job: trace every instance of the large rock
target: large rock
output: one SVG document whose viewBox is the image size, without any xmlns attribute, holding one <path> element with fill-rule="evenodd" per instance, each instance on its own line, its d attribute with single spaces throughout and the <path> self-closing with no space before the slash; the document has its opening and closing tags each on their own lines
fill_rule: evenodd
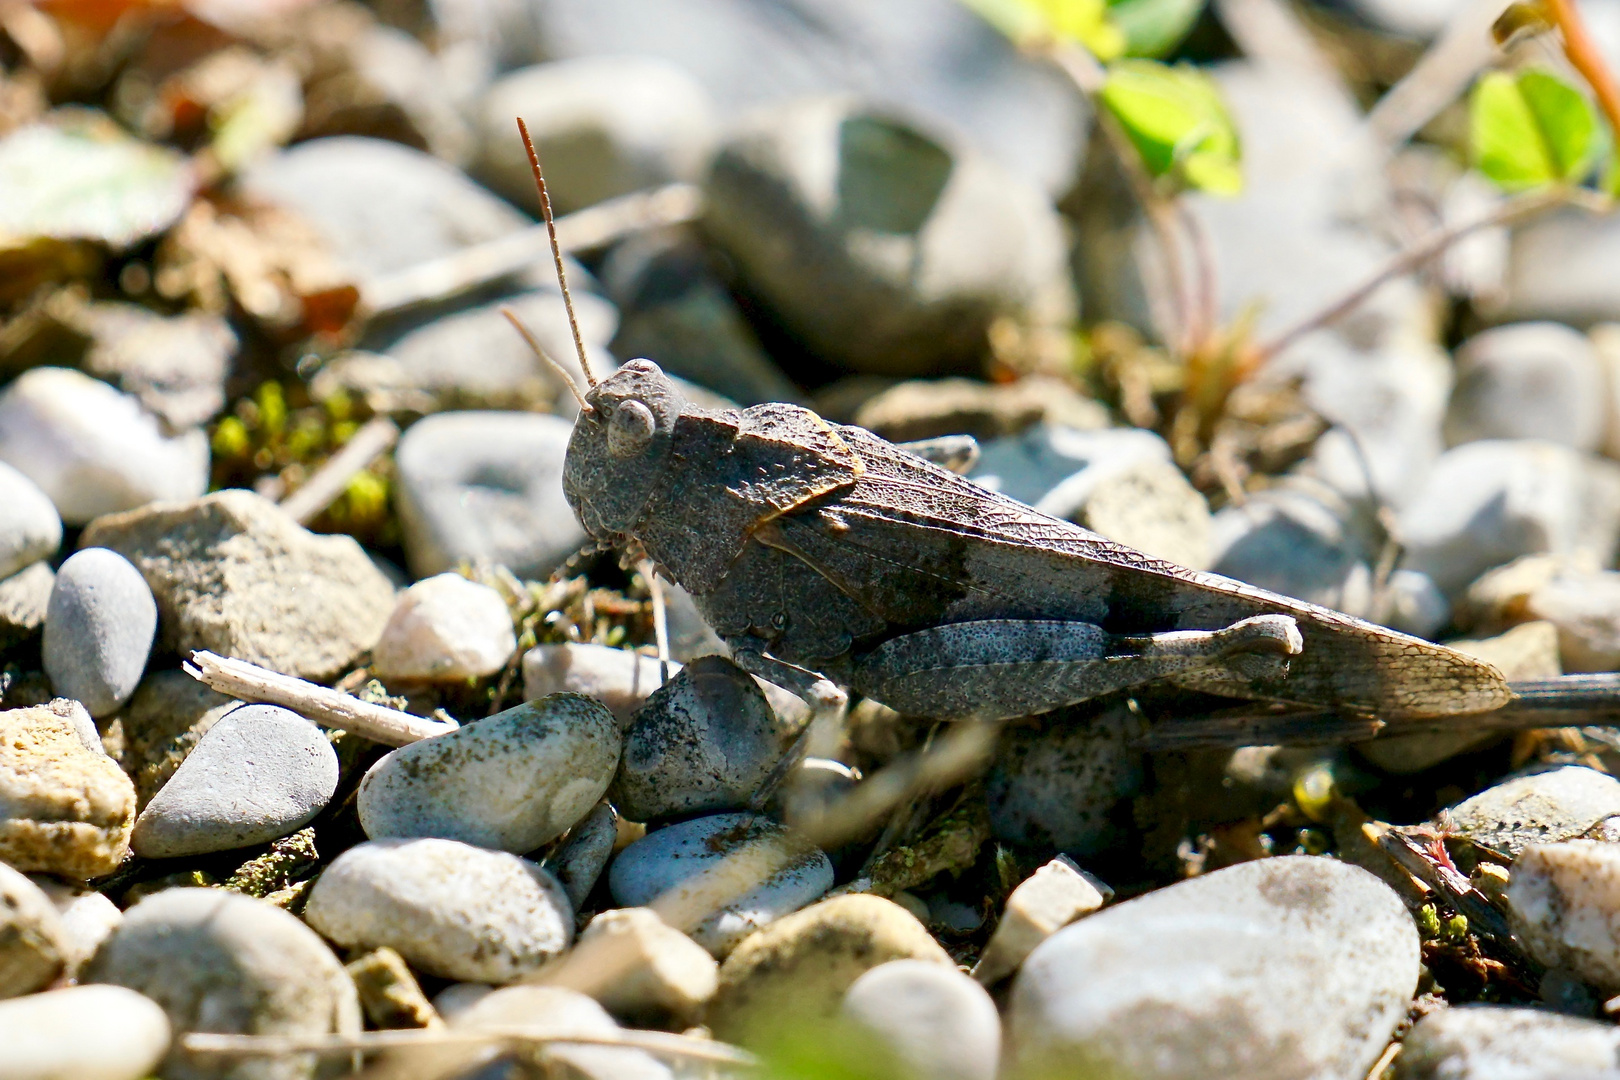
<svg viewBox="0 0 1620 1080">
<path fill-rule="evenodd" d="M 127 852 L 135 808 L 135 788 L 119 766 L 102 752 L 93 722 L 79 703 L 59 699 L 46 705 L 0 712 L 0 860 L 20 870 L 42 872 L 83 879 L 105 875 L 117 867 Z"/>
<path fill-rule="evenodd" d="M 188 503 L 161 504 L 96 520 L 81 535 L 81 545 L 107 547 L 125 556 L 140 570 L 157 599 L 163 643 L 182 654 L 200 648 L 260 664 L 285 674 L 320 680 L 344 671 L 377 642 L 394 605 L 394 587 L 351 537 L 313 535 L 260 495 L 231 488 Z"/>
<path fill-rule="evenodd" d="M 1028 958 L 1014 988 L 1009 1009 L 1015 1075 L 1032 1077 L 1088 1071 L 1151 1080 L 1243 1075 L 1278 1080 L 1361 1080 L 1404 1018 L 1420 972 L 1419 935 L 1399 896 L 1365 870 L 1305 855 L 1251 861 L 1167 887 L 1086 918 L 1053 935 Z"/>
<path fill-rule="evenodd" d="M 120 708 L 135 690 L 145 670 L 157 629 L 158 614 L 153 594 L 137 570 L 122 556 L 106 548 L 90 547 L 67 558 L 57 574 L 48 604 L 43 643 L 43 665 L 57 695 L 80 701 L 93 716 L 102 717 Z"/>
</svg>

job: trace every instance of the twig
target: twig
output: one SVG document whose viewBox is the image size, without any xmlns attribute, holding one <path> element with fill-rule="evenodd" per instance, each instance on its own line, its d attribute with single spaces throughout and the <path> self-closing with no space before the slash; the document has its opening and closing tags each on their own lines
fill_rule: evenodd
<svg viewBox="0 0 1620 1080">
<path fill-rule="evenodd" d="M 1591 36 L 1573 0 L 1547 0 L 1546 9 L 1561 32 L 1565 55 L 1571 64 L 1589 84 L 1616 137 L 1620 139 L 1620 90 L 1601 53 Z"/>
<path fill-rule="evenodd" d="M 275 672 L 251 663 L 200 650 L 192 653 L 189 662 L 183 665 L 186 672 L 218 692 L 250 702 L 262 702 L 284 706 L 319 724 L 340 728 L 376 742 L 396 747 L 456 730 L 458 726 L 427 719 L 365 701 L 345 693 Z"/>
<path fill-rule="evenodd" d="M 342 494 L 352 478 L 395 444 L 401 432 L 391 419 L 379 415 L 363 425 L 340 450 L 329 459 L 301 486 L 280 502 L 280 507 L 300 524 L 308 524 Z"/>
<path fill-rule="evenodd" d="M 1404 1045 L 1398 1041 L 1392 1041 L 1365 1075 L 1365 1080 L 1383 1080 L 1384 1075 L 1394 1063 L 1402 1051 Z"/>
<path fill-rule="evenodd" d="M 362 287 L 362 305 L 373 318 L 419 304 L 451 298 L 521 271 L 542 260 L 550 251 L 546 226 L 539 224 L 367 282 Z M 690 222 L 701 214 L 702 192 L 693 184 L 677 183 L 656 189 L 617 197 L 556 220 L 558 243 L 565 253 L 599 248 L 625 235 L 647 229 Z"/>
<path fill-rule="evenodd" d="M 241 1057 L 273 1057 L 303 1053 L 328 1054 L 381 1051 L 433 1047 L 480 1047 L 492 1044 L 609 1046 L 640 1050 L 657 1055 L 748 1067 L 758 1064 L 756 1057 L 730 1044 L 678 1034 L 635 1029 L 599 1034 L 567 1033 L 511 1027 L 458 1029 L 448 1028 L 376 1030 L 347 1034 L 311 1034 L 255 1035 L 195 1032 L 181 1036 L 181 1047 L 190 1054 Z"/>
<path fill-rule="evenodd" d="M 1369 131 L 1385 147 L 1396 147 L 1408 140 L 1461 94 L 1474 76 L 1490 62 L 1496 51 L 1488 29 L 1504 7 L 1504 0 L 1472 0 L 1454 13 L 1434 44 L 1423 55 L 1412 69 L 1378 100 L 1364 120 Z"/>
</svg>

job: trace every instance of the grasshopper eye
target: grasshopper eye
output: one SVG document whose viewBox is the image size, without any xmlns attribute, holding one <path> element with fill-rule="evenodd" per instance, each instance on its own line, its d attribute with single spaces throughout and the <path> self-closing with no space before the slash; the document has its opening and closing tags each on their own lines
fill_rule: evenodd
<svg viewBox="0 0 1620 1080">
<path fill-rule="evenodd" d="M 608 442 L 609 452 L 614 458 L 625 458 L 635 456 L 644 451 L 650 443 L 656 428 L 656 422 L 652 411 L 641 401 L 632 398 L 621 401 L 614 409 L 609 423 Z"/>
</svg>

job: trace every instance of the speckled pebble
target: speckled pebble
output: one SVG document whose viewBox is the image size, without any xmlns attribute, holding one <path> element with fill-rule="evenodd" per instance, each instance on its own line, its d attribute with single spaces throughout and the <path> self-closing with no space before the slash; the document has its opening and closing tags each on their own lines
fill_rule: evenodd
<svg viewBox="0 0 1620 1080">
<path fill-rule="evenodd" d="M 1620 813 L 1620 780 L 1589 768 L 1572 765 L 1537 771 L 1498 783 L 1449 809 L 1450 820 L 1458 831 L 1472 840 L 1514 856 L 1532 843 L 1551 843 L 1580 836 L 1601 819 Z"/>
<path fill-rule="evenodd" d="M 577 913 L 608 864 L 617 840 L 619 819 L 613 805 L 602 801 L 574 827 L 565 841 L 546 861 L 545 866 L 554 873 L 562 885 Z"/>
<path fill-rule="evenodd" d="M 310 721 L 287 709 L 258 703 L 233 709 L 216 722 L 141 812 L 131 838 L 133 851 L 144 858 L 167 858 L 234 849 L 270 841 L 299 830 L 324 809 L 336 789 L 340 773 L 337 755 L 325 734 Z"/>
<path fill-rule="evenodd" d="M 603 703 L 614 715 L 622 727 L 628 728 L 636 711 L 661 684 L 660 665 L 657 659 L 626 650 L 591 644 L 566 643 L 538 646 L 525 653 L 522 664 L 526 699 L 532 700 L 560 692 L 572 692 L 586 695 Z M 681 667 L 671 662 L 668 672 L 672 678 Z"/>
<path fill-rule="evenodd" d="M 450 733 L 395 749 L 372 766 L 361 782 L 357 804 L 362 825 L 370 838 L 435 836 L 517 853 L 529 852 L 552 840 L 586 816 L 606 790 L 619 759 L 622 738 L 611 714 L 599 703 L 577 694 L 561 694 L 523 704 Z"/>
<path fill-rule="evenodd" d="M 501 670 L 516 648 L 516 640 L 507 604 L 494 589 L 449 572 L 419 581 L 403 592 L 373 652 L 373 671 L 383 680 L 456 682 L 490 675 Z"/>
<path fill-rule="evenodd" d="M 1620 992 L 1620 846 L 1604 841 L 1577 840 L 1523 848 L 1515 861 L 1505 895 L 1511 924 L 1529 956 L 1545 966 L 1566 968 L 1609 994 Z"/>
<path fill-rule="evenodd" d="M 626 907 L 655 906 L 673 926 L 682 929 L 717 956 L 723 956 L 750 933 L 822 896 L 833 884 L 833 868 L 825 853 L 769 819 L 750 813 L 728 813 L 692 819 L 650 833 L 620 852 L 609 871 L 609 885 L 615 902 Z M 729 897 L 717 913 L 707 894 L 718 887 Z M 737 896 L 724 886 L 760 880 Z M 728 871 L 716 880 L 706 873 L 724 864 Z"/>
<path fill-rule="evenodd" d="M 134 692 L 143 674 L 157 630 L 158 613 L 153 593 L 137 569 L 127 560 L 112 550 L 92 547 L 72 555 L 59 568 L 47 608 L 43 648 L 43 665 L 57 695 L 81 701 L 92 716 L 101 717 L 117 710 Z"/>
<path fill-rule="evenodd" d="M 21 873 L 0 862 L 0 998 L 29 994 L 48 986 L 63 970 L 71 944 L 56 908 L 43 890 Z"/>
<path fill-rule="evenodd" d="M 1121 800 L 1135 794 L 1142 782 L 1142 754 L 1130 745 L 1138 721 L 1123 705 L 1102 710 L 1080 706 L 1011 727 L 1001 741 L 987 787 L 992 829 L 997 839 L 1019 845 L 1055 849 L 1081 857 L 1103 850 L 1122 838 L 1114 810 Z"/>
<path fill-rule="evenodd" d="M 882 964 L 861 975 L 844 995 L 842 1014 L 873 1035 L 894 1055 L 906 1080 L 995 1080 L 1000 1055 L 1001 1025 L 996 1005 L 982 986 L 953 967 L 922 960 L 901 959 Z"/>
<path fill-rule="evenodd" d="M 149 1076 L 170 1047 L 170 1023 L 163 1009 L 149 998 L 122 986 L 90 985 L 65 988 L 0 1003 L 0 1075 L 10 1080 L 137 1080 Z"/>
<path fill-rule="evenodd" d="M 450 840 L 430 839 L 370 841 L 349 849 L 326 868 L 311 891 L 303 917 L 326 937 L 345 947 L 392 947 L 420 971 L 450 979 L 505 984 L 534 972 L 572 943 L 574 925 L 572 909 L 561 887 L 547 871 L 527 860 Z"/>
<path fill-rule="evenodd" d="M 126 855 L 135 811 L 135 789 L 126 775 L 101 749 L 90 717 L 79 703 L 60 698 L 45 705 L 0 712 L 0 860 L 17 869 L 83 879 L 101 876 L 114 870 Z"/>
<path fill-rule="evenodd" d="M 0 462 L 0 578 L 9 577 L 31 564 L 55 554 L 62 539 L 62 524 L 52 501 L 31 479 L 11 466 Z"/>
<path fill-rule="evenodd" d="M 1610 1023 L 1559 1015 L 1545 1009 L 1467 1005 L 1444 1009 L 1423 1017 L 1402 1040 L 1402 1050 L 1396 1061 L 1395 1080 L 1566 1080 L 1611 1077 L 1620 1060 L 1620 1030 Z"/>
</svg>

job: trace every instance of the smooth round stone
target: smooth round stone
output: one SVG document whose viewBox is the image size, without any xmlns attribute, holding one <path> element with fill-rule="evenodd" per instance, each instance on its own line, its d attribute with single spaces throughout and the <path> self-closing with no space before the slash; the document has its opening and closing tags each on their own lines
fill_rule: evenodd
<svg viewBox="0 0 1620 1080">
<path fill-rule="evenodd" d="M 612 716 L 603 705 L 580 695 L 564 694 L 526 703 L 460 729 L 391 751 L 368 770 L 359 787 L 358 808 L 361 823 L 369 837 L 439 837 L 516 853 L 529 852 L 554 839 L 585 817 L 603 796 L 619 760 L 622 738 Z"/>
<path fill-rule="evenodd" d="M 7 578 L 41 559 L 47 558 L 56 552 L 61 543 L 62 523 L 52 500 L 29 477 L 0 461 L 0 578 Z"/>
<path fill-rule="evenodd" d="M 112 550 L 92 547 L 70 556 L 58 570 L 47 609 L 43 648 L 44 666 L 57 695 L 80 701 L 93 716 L 100 717 L 117 710 L 134 692 L 143 674 L 156 635 L 158 614 L 155 597 L 140 573 L 128 560 Z"/>
<path fill-rule="evenodd" d="M 550 873 L 525 859 L 452 841 L 429 839 L 375 841 L 358 845 L 339 856 L 315 882 L 303 917 L 325 936 L 344 947 L 392 947 L 421 971 L 453 980 L 502 984 L 512 982 L 536 971 L 571 944 L 574 928 L 573 911 L 565 893 Z"/>
<path fill-rule="evenodd" d="M 168 1051 L 171 1025 L 163 1008 L 145 996 L 125 987 L 108 985 L 81 985 L 23 997 L 0 1004 L 0 1072 L 10 1080 L 137 1080 L 149 1076 Z"/>
<path fill-rule="evenodd" d="M 209 462 L 207 437 L 195 428 L 172 436 L 164 433 L 155 417 L 142 409 L 137 399 L 80 372 L 63 368 L 43 367 L 24 372 L 0 393 L 0 459 L 24 474 L 50 498 L 64 523 L 77 526 L 101 515 L 134 508 L 153 501 L 195 498 L 207 488 Z"/>
<path fill-rule="evenodd" d="M 1085 856 L 1105 849 L 1123 837 L 1114 809 L 1141 788 L 1143 755 L 1131 747 L 1137 721 L 1123 705 L 1099 713 L 1084 706 L 1059 711 L 1029 725 L 1014 726 L 1002 737 L 988 781 L 987 793 L 992 831 L 1003 842 Z"/>
<path fill-rule="evenodd" d="M 1418 933 L 1403 903 L 1391 889 L 1365 870 L 1320 857 L 1288 856 L 1253 861 L 1181 882 L 1092 915 L 1048 937 L 1027 959 L 1012 991 L 1007 1020 L 1013 1036 L 1012 1059 L 1020 1076 L 1090 1072 L 1149 1080 L 1262 1075 L 1280 1080 L 1363 1077 L 1405 1017 L 1421 969 Z"/>
<path fill-rule="evenodd" d="M 210 727 L 228 712 L 241 706 L 241 702 L 215 691 L 178 669 L 150 673 L 115 719 L 122 729 L 124 746 L 121 762 L 135 783 L 141 809 L 168 780 Z"/>
<path fill-rule="evenodd" d="M 1448 813 L 1457 831 L 1472 840 L 1515 857 L 1530 844 L 1556 842 L 1580 836 L 1604 818 L 1620 813 L 1620 780 L 1587 767 L 1571 765 L 1535 772 L 1499 783 L 1450 808 Z"/>
<path fill-rule="evenodd" d="M 1620 991 L 1620 847 L 1608 840 L 1578 840 L 1528 846 L 1517 855 L 1505 896 L 1511 925 L 1530 957 L 1549 968 L 1565 968 L 1610 995 Z"/>
<path fill-rule="evenodd" d="M 140 992 L 163 1008 L 176 1037 L 195 1031 L 247 1034 L 316 1035 L 359 1032 L 361 1019 L 357 994 L 348 974 L 320 937 L 288 912 L 263 901 L 222 889 L 176 888 L 150 895 L 128 910 L 123 925 L 103 945 L 81 975 L 82 982 L 115 984 Z M 244 1080 L 307 1080 L 318 1073 L 311 1055 L 291 1055 L 231 1066 L 212 1058 L 194 1058 L 175 1047 L 158 1070 L 166 1079 L 187 1080 L 224 1076 Z"/>
<path fill-rule="evenodd" d="M 407 559 L 417 576 L 437 574 L 463 562 L 487 561 L 504 565 L 520 575 L 545 575 L 582 545 L 586 537 L 564 498 L 561 482 L 563 460 L 574 425 L 562 418 L 526 412 L 440 412 L 409 427 L 396 451 L 399 510 Z"/>
<path fill-rule="evenodd" d="M 651 906 L 656 899 L 661 912 L 680 911 L 696 925 L 682 925 L 684 920 L 666 914 L 666 921 L 676 924 L 716 956 L 723 956 L 752 932 L 822 896 L 833 884 L 833 867 L 825 853 L 767 818 L 749 813 L 727 813 L 692 819 L 653 832 L 621 851 L 609 870 L 609 888 L 616 903 L 625 907 Z M 725 865 L 730 885 L 758 881 L 750 888 L 729 893 L 723 905 L 711 903 L 708 890 L 724 885 L 705 873 Z"/>
<path fill-rule="evenodd" d="M 616 808 L 631 821 L 652 822 L 671 817 L 744 808 L 784 751 L 784 732 L 762 690 L 750 675 L 724 656 L 705 656 L 694 660 L 654 693 L 638 711 L 625 739 L 624 753 L 610 796 Z"/>
<path fill-rule="evenodd" d="M 1453 445 L 1479 439 L 1506 438 L 1540 439 L 1591 452 L 1599 448 L 1605 434 L 1607 404 L 1602 366 L 1592 343 L 1584 334 L 1556 322 L 1536 322 L 1494 327 L 1470 338 L 1456 350 L 1458 374 L 1445 422 L 1445 437 Z"/>
<path fill-rule="evenodd" d="M 233 709 L 213 724 L 137 818 L 131 838 L 132 849 L 143 858 L 168 858 L 234 849 L 267 842 L 295 832 L 315 818 L 331 799 L 339 779 L 339 762 L 330 741 L 316 725 L 292 711 L 274 705 L 256 704 Z"/>
<path fill-rule="evenodd" d="M 500 671 L 517 647 L 511 615 L 502 596 L 493 589 L 450 572 L 419 581 L 402 594 L 373 652 L 373 672 L 384 680 L 458 682 L 490 675 Z"/>
<path fill-rule="evenodd" d="M 1000 1055 L 1001 1023 L 995 1004 L 981 984 L 953 967 L 921 960 L 894 960 L 867 971 L 846 992 L 842 1007 L 843 1015 L 877 1037 L 903 1065 L 905 1074 L 918 1080 L 995 1080 Z"/>
<path fill-rule="evenodd" d="M 1610 1023 L 1559 1015 L 1548 1010 L 1464 1004 L 1434 1012 L 1421 1019 L 1402 1040 L 1402 1050 L 1396 1061 L 1396 1080 L 1572 1080 L 1579 1077 L 1610 1077 L 1620 1056 L 1620 1030 Z"/>
<path fill-rule="evenodd" d="M 56 909 L 47 895 L 25 875 L 0 862 L 0 998 L 31 994 L 50 984 L 62 971 L 71 950 L 71 941 Z"/>
</svg>

